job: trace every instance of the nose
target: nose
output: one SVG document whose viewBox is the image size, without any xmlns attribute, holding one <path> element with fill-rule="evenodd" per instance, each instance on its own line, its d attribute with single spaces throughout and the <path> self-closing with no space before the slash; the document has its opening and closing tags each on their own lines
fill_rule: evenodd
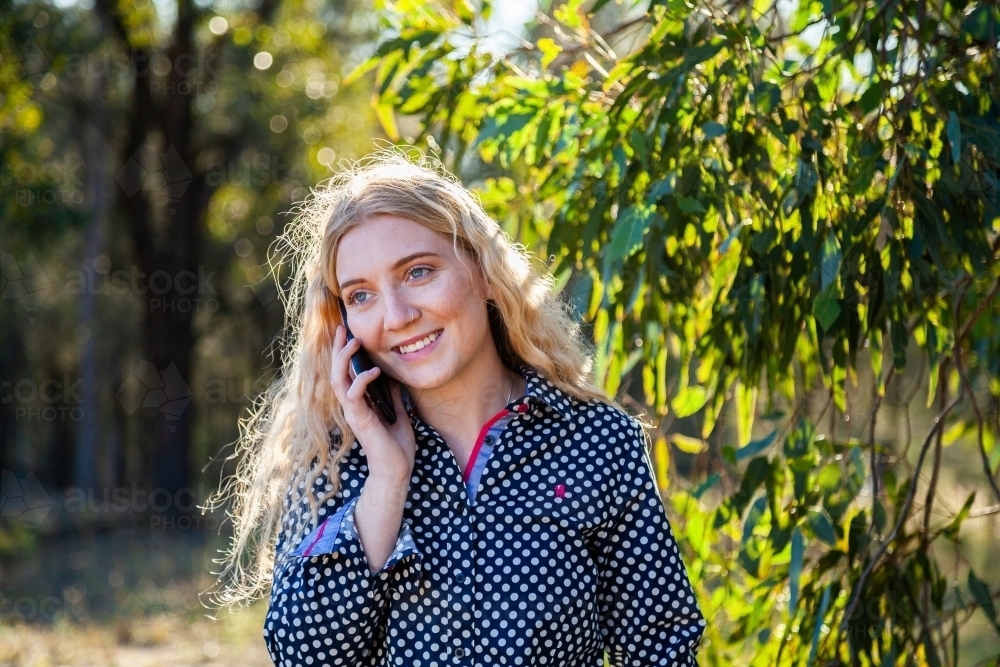
<svg viewBox="0 0 1000 667">
<path fill-rule="evenodd" d="M 416 319 L 416 316 L 419 311 L 409 303 L 402 292 L 395 290 L 384 295 L 385 310 L 383 327 L 385 331 L 393 331 L 405 329 L 410 323 Z"/>
</svg>

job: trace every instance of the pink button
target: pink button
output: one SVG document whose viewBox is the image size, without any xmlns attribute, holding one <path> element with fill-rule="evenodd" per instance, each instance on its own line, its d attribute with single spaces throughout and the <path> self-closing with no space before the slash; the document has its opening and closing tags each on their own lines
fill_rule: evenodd
<svg viewBox="0 0 1000 667">
<path fill-rule="evenodd" d="M 565 486 L 562 484 L 555 484 L 555 494 L 557 498 L 565 498 Z"/>
</svg>

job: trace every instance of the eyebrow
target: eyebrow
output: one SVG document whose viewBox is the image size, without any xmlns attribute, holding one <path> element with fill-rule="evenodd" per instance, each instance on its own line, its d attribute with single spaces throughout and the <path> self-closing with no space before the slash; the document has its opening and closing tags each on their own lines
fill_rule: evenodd
<svg viewBox="0 0 1000 667">
<path fill-rule="evenodd" d="M 420 251 L 401 258 L 394 263 L 391 270 L 395 270 L 417 258 L 431 256 L 439 258 L 442 257 L 439 254 L 428 251 Z M 366 282 L 365 279 L 355 278 L 346 281 L 340 285 L 341 292 L 355 284 Z"/>
</svg>

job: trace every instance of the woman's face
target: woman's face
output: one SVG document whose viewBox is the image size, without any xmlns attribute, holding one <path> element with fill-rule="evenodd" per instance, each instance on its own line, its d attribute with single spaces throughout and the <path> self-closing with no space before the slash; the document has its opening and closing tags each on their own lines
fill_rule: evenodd
<svg viewBox="0 0 1000 667">
<path fill-rule="evenodd" d="M 441 387 L 460 375 L 469 363 L 495 351 L 489 327 L 485 301 L 493 296 L 472 256 L 459 245 L 457 256 L 451 238 L 408 219 L 389 215 L 381 215 L 370 219 L 347 232 L 340 240 L 336 255 L 336 276 L 347 310 L 349 328 L 383 372 L 411 388 L 430 389 Z"/>
</svg>

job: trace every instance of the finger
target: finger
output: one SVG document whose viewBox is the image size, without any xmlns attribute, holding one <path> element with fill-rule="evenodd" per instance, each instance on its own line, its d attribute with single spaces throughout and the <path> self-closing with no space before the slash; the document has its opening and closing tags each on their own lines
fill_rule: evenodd
<svg viewBox="0 0 1000 667">
<path fill-rule="evenodd" d="M 347 418 L 352 429 L 357 433 L 366 431 L 377 424 L 379 419 L 369 403 L 365 392 L 367 385 L 378 375 L 378 369 L 373 369 L 363 373 L 353 380 L 340 400 Z"/>
<path fill-rule="evenodd" d="M 360 349 L 360 341 L 353 339 L 342 346 L 335 356 L 332 370 L 335 382 L 346 392 L 350 384 L 354 378 L 350 362 L 350 357 Z"/>
<path fill-rule="evenodd" d="M 346 400 L 346 395 L 354 379 L 353 375 L 350 368 L 350 357 L 356 350 L 354 345 L 351 344 L 355 341 L 350 341 L 341 347 L 332 360 L 330 372 L 330 381 L 338 400 L 342 403 Z"/>
<path fill-rule="evenodd" d="M 351 385 L 347 393 L 348 400 L 355 402 L 364 400 L 367 386 L 377 378 L 380 372 L 380 367 L 373 367 L 373 368 L 358 375 Z"/>
</svg>

